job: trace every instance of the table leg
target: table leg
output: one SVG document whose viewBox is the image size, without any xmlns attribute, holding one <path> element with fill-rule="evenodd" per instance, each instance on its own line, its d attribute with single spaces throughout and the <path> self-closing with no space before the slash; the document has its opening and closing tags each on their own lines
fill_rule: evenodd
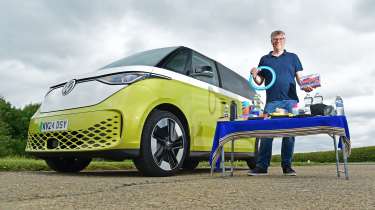
<svg viewBox="0 0 375 210">
<path fill-rule="evenodd" d="M 234 164 L 233 166 L 234 162 L 234 138 L 232 138 L 231 145 L 231 176 L 233 176 L 234 168 Z"/>
<path fill-rule="evenodd" d="M 221 157 L 221 162 L 222 172 L 222 176 L 225 176 L 225 166 L 224 161 L 225 163 L 225 159 L 224 144 L 221 149 L 222 149 L 221 154 L 222 152 Z"/>
<path fill-rule="evenodd" d="M 342 142 L 342 151 L 344 163 L 344 171 L 346 180 L 348 180 L 349 179 L 347 161 L 346 145 L 345 144 L 343 141 L 344 141 L 342 137 L 340 137 Z"/>
<path fill-rule="evenodd" d="M 333 140 L 335 153 L 336 159 L 336 163 L 337 177 L 340 177 L 339 164 L 339 158 L 337 146 L 336 137 L 335 135 L 332 136 Z"/>
</svg>

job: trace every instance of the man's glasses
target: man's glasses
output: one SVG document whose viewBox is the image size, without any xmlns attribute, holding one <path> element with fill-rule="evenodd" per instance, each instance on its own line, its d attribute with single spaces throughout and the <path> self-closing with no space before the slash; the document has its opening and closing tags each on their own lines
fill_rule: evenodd
<svg viewBox="0 0 375 210">
<path fill-rule="evenodd" d="M 281 37 L 283 38 L 272 38 L 272 41 L 281 41 L 285 40 L 285 37 Z"/>
</svg>

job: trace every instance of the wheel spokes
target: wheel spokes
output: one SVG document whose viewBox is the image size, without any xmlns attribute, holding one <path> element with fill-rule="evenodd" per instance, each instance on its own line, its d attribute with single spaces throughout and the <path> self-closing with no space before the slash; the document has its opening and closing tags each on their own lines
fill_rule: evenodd
<svg viewBox="0 0 375 210">
<path fill-rule="evenodd" d="M 172 150 L 168 150 L 170 151 L 167 151 L 168 158 L 168 162 L 171 168 L 172 169 L 176 167 L 177 164 L 178 166 L 178 162 L 175 155 Z"/>
<path fill-rule="evenodd" d="M 176 133 L 175 128 L 175 122 L 173 120 L 169 119 L 168 120 L 168 138 L 170 141 L 174 139 L 172 138 L 176 136 L 175 133 Z"/>
<path fill-rule="evenodd" d="M 180 137 L 173 142 L 172 143 L 172 147 L 171 145 L 172 149 L 178 149 L 183 148 L 183 140 L 182 136 Z"/>
<path fill-rule="evenodd" d="M 165 141 L 166 139 L 169 135 L 168 127 L 160 127 L 157 123 L 155 130 L 154 128 L 153 137 L 159 141 Z"/>
<path fill-rule="evenodd" d="M 160 146 L 155 153 L 154 156 L 156 159 L 159 165 L 160 164 L 162 160 L 162 156 L 163 157 L 165 152 L 164 151 L 164 147 L 162 146 Z"/>
</svg>

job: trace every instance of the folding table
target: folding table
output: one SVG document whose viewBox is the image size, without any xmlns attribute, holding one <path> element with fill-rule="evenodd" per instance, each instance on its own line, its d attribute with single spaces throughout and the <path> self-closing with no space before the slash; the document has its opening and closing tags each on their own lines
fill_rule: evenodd
<svg viewBox="0 0 375 210">
<path fill-rule="evenodd" d="M 339 137 L 339 143 L 338 145 L 342 152 L 345 178 L 349 179 L 347 159 L 350 154 L 351 148 L 348 124 L 345 116 L 314 116 L 316 117 L 293 118 L 282 118 L 258 120 L 230 121 L 221 121 L 217 123 L 210 159 L 211 167 L 211 176 L 213 173 L 216 165 L 216 169 L 221 165 L 223 177 L 226 173 L 224 164 L 225 158 L 224 145 L 229 142 L 232 142 L 231 159 L 231 163 L 230 174 L 233 175 L 234 145 L 234 141 L 241 138 L 248 137 L 260 138 L 263 137 L 284 137 L 301 136 L 321 134 L 328 134 L 333 140 L 334 147 L 336 158 L 336 166 L 337 176 L 340 177 L 340 173 L 339 166 L 340 166 L 339 155 L 337 145 L 337 137 Z M 221 156 L 221 162 L 219 159 Z"/>
</svg>

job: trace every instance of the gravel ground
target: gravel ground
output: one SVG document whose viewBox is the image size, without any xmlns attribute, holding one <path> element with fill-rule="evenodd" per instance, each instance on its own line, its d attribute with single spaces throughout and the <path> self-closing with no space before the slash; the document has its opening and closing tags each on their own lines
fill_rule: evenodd
<svg viewBox="0 0 375 210">
<path fill-rule="evenodd" d="M 337 178 L 334 164 L 333 165 L 315 166 L 295 167 L 298 177 L 288 177 L 282 176 L 280 167 L 270 167 L 270 176 L 254 177 L 249 177 L 246 170 L 236 170 L 233 177 L 220 177 L 218 173 L 211 177 L 208 169 L 199 169 L 194 172 L 185 172 L 173 177 L 156 178 L 152 177 L 142 177 L 135 171 L 89 171 L 78 174 L 63 175 L 52 172 L 0 172 L 0 209 L 375 209 L 375 165 L 349 165 L 350 180 L 341 179 Z"/>
</svg>

